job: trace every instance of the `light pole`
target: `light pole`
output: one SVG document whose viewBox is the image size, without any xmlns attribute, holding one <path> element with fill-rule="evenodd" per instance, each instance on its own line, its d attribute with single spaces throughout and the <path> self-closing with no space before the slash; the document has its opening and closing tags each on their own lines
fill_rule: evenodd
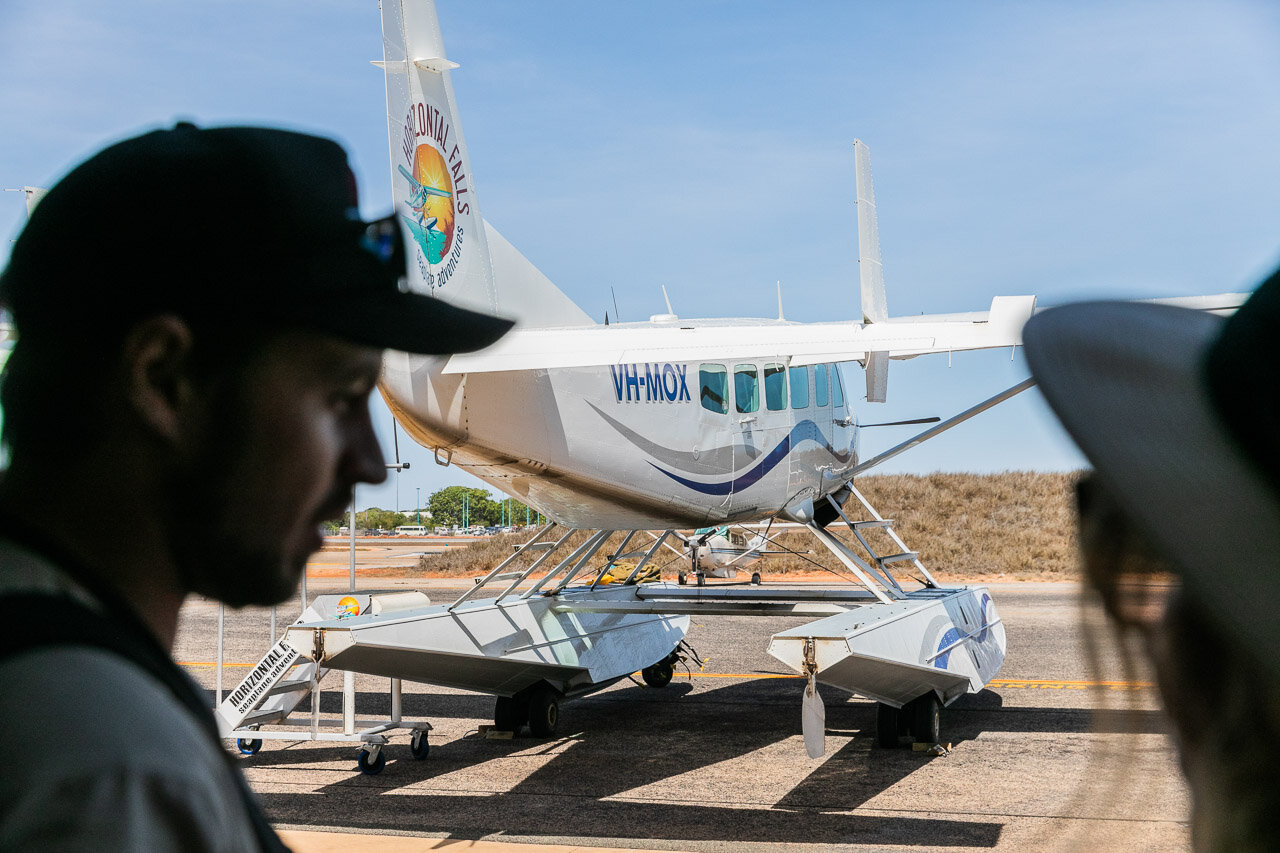
<svg viewBox="0 0 1280 853">
<path fill-rule="evenodd" d="M 421 524 L 421 510 L 420 491 L 420 487 L 415 488 L 416 495 L 415 502 L 416 519 L 416 524 L 420 526 Z"/>
</svg>

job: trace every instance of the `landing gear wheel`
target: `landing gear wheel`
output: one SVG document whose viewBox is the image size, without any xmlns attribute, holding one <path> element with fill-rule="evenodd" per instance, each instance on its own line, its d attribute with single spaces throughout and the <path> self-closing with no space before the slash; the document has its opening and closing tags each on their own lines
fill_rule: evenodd
<svg viewBox="0 0 1280 853">
<path fill-rule="evenodd" d="M 529 696 L 528 711 L 528 721 L 531 734 L 536 737 L 550 737 L 555 735 L 559 717 L 558 704 L 558 697 L 555 691 L 548 687 L 543 686 L 534 689 Z"/>
<path fill-rule="evenodd" d="M 673 678 L 675 670 L 674 663 L 667 659 L 665 659 L 641 670 L 641 674 L 644 681 L 650 687 L 659 688 L 667 686 Z"/>
<path fill-rule="evenodd" d="M 876 743 L 883 748 L 897 748 L 899 744 L 899 738 L 903 725 L 903 710 L 884 703 L 878 703 L 877 710 Z"/>
<path fill-rule="evenodd" d="M 699 571 L 696 575 L 696 586 L 705 586 L 705 574 Z"/>
<path fill-rule="evenodd" d="M 380 746 L 361 748 L 358 758 L 358 767 L 364 775 L 376 775 L 382 772 L 386 764 L 386 757 Z"/>
<path fill-rule="evenodd" d="M 411 755 L 414 760 L 422 760 L 428 757 L 430 749 L 427 732 L 419 730 L 412 731 L 410 742 L 410 751 Z"/>
<path fill-rule="evenodd" d="M 760 572 L 754 572 L 751 576 L 751 584 L 756 585 L 762 585 L 762 578 Z"/>
<path fill-rule="evenodd" d="M 496 698 L 494 717 L 495 728 L 500 731 L 507 731 L 518 733 L 526 720 L 527 714 L 525 707 L 524 697 L 517 694 L 517 696 L 509 697 L 500 696 Z"/>
<path fill-rule="evenodd" d="M 680 585 L 687 585 L 687 574 L 680 572 L 677 577 L 678 583 Z"/>
<path fill-rule="evenodd" d="M 910 710 L 910 732 L 916 743 L 937 744 L 940 739 L 940 726 L 941 704 L 936 694 L 932 691 L 910 702 L 903 710 Z"/>
<path fill-rule="evenodd" d="M 262 739 L 237 739 L 237 747 L 241 754 L 248 755 L 254 755 L 259 752 L 263 744 Z"/>
</svg>

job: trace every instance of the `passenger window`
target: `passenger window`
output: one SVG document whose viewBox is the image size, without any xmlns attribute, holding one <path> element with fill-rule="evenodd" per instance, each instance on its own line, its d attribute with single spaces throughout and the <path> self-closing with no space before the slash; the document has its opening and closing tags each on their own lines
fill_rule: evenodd
<svg viewBox="0 0 1280 853">
<path fill-rule="evenodd" d="M 700 399 L 702 407 L 710 411 L 723 414 L 728 412 L 728 384 L 727 369 L 724 365 L 714 364 L 702 364 L 699 369 Z"/>
<path fill-rule="evenodd" d="M 787 377 L 784 365 L 776 363 L 764 365 L 764 381 L 767 410 L 778 411 L 786 409 L 787 405 Z"/>
<path fill-rule="evenodd" d="M 834 407 L 842 407 L 844 404 L 844 394 L 843 394 L 841 373 L 838 366 L 833 366 L 832 371 L 832 381 L 833 401 Z"/>
<path fill-rule="evenodd" d="M 755 364 L 741 364 L 735 366 L 734 381 L 736 410 L 740 413 L 748 413 L 757 411 L 759 407 L 758 373 Z"/>
<path fill-rule="evenodd" d="M 807 366 L 790 368 L 791 405 L 793 409 L 800 409 L 807 408 L 809 404 L 809 371 Z"/>
<path fill-rule="evenodd" d="M 828 368 L 826 364 L 819 364 L 814 366 L 815 391 L 815 405 L 818 407 L 826 407 L 829 403 Z"/>
</svg>

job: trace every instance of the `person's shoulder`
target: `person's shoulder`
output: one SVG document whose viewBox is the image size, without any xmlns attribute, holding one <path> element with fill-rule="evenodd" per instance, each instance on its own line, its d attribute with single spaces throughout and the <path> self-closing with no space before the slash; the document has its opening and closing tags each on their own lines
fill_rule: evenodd
<svg viewBox="0 0 1280 853">
<path fill-rule="evenodd" d="M 57 646 L 23 652 L 0 663 L 0 754 L 31 756 L 0 776 L 0 849 L 6 837 L 47 838 L 49 833 L 105 834 L 113 841 L 141 849 L 148 844 L 206 849 L 236 849 L 252 843 L 252 835 L 230 764 L 200 723 L 162 684 L 131 662 L 109 651 L 81 646 Z"/>
<path fill-rule="evenodd" d="M 132 662 L 108 650 L 78 645 L 60 645 L 25 651 L 0 662 L 0 738 L 8 738 L 14 729 L 29 723 L 41 726 L 57 723 L 62 741 L 69 747 L 58 752 L 82 752 L 80 762 L 122 762 L 131 764 L 177 762 L 178 754 L 217 757 L 215 747 L 197 719 L 158 680 Z M 63 727 L 70 718 L 77 720 L 74 726 Z M 181 747 L 181 754 L 169 751 Z"/>
<path fill-rule="evenodd" d="M 16 594 L 45 594 L 69 597 L 80 603 L 90 606 L 96 606 L 96 600 L 76 582 L 47 558 L 5 537 L 0 534 L 0 596 Z"/>
</svg>

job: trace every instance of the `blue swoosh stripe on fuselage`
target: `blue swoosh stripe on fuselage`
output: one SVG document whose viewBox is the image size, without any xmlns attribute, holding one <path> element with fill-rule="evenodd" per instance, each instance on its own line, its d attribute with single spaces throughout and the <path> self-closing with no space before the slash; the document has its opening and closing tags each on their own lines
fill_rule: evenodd
<svg viewBox="0 0 1280 853">
<path fill-rule="evenodd" d="M 716 496 L 722 496 L 746 489 L 766 475 L 788 455 L 794 441 L 797 445 L 804 440 L 811 440 L 824 445 L 839 461 L 847 461 L 849 454 L 838 454 L 826 440 L 821 431 L 811 419 L 797 424 L 787 436 L 755 466 L 741 475 L 724 482 L 714 483 L 701 483 L 679 476 L 650 462 L 654 468 L 680 484 L 700 493 Z"/>
</svg>

